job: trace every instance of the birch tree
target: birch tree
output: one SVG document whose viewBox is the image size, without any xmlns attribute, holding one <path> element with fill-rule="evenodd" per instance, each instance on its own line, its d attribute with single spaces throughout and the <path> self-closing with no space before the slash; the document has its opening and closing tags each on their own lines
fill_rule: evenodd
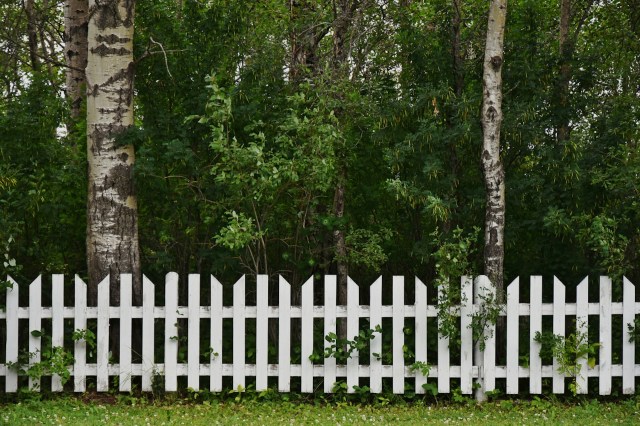
<svg viewBox="0 0 640 426">
<path fill-rule="evenodd" d="M 119 303 L 119 288 L 118 281 L 120 273 L 134 273 L 134 301 L 140 294 L 140 264 L 138 234 L 137 202 L 133 182 L 133 167 L 135 159 L 133 146 L 117 144 L 118 137 L 133 124 L 133 84 L 134 74 L 133 51 L 134 17 L 135 0 L 100 1 L 90 0 L 89 5 L 87 84 L 87 143 L 88 169 L 87 248 L 90 298 L 96 299 L 97 285 L 107 274 L 111 274 L 112 303 Z"/>
<path fill-rule="evenodd" d="M 502 70 L 504 50 L 503 45 L 507 8 L 507 0 L 491 0 L 488 20 L 483 71 L 483 92 L 482 115 L 483 140 L 482 163 L 486 191 L 484 265 L 484 272 L 495 285 L 499 299 L 503 296 L 504 236 L 505 216 L 505 178 L 504 169 L 500 155 L 500 134 L 502 119 Z"/>
</svg>

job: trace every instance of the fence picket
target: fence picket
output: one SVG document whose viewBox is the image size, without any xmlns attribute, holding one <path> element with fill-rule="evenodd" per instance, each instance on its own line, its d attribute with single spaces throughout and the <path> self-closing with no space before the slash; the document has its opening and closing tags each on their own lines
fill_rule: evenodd
<svg viewBox="0 0 640 426">
<path fill-rule="evenodd" d="M 257 289 L 256 308 L 257 312 L 256 319 L 256 391 L 262 391 L 268 389 L 268 300 L 269 288 L 268 275 L 261 275 L 257 276 Z"/>
<path fill-rule="evenodd" d="M 519 391 L 519 313 L 520 293 L 519 278 L 516 278 L 507 288 L 507 342 L 508 348 L 507 352 L 506 379 L 506 390 L 507 394 L 517 394 Z"/>
<path fill-rule="evenodd" d="M 612 350 L 612 326 L 611 321 L 612 309 L 612 301 L 611 297 L 612 291 L 612 283 L 610 277 L 600 276 L 600 298 L 599 302 L 600 310 L 599 334 L 600 338 L 599 357 L 599 395 L 611 395 L 611 372 Z"/>
<path fill-rule="evenodd" d="M 371 342 L 370 351 L 370 389 L 373 394 L 382 393 L 382 335 L 377 333 Z M 378 325 L 382 326 L 382 277 L 379 277 L 370 287 L 370 324 L 373 329 Z"/>
<path fill-rule="evenodd" d="M 393 306 L 392 330 L 393 334 L 393 394 L 404 394 L 404 334 L 404 277 L 400 276 L 393 276 L 393 296 L 392 300 Z"/>
<path fill-rule="evenodd" d="M 179 339 L 178 324 L 178 274 L 171 272 L 166 275 L 165 282 L 165 338 L 164 342 L 165 348 L 164 362 L 165 372 L 165 390 L 169 392 L 173 392 L 177 391 L 177 364 Z"/>
<path fill-rule="evenodd" d="M 623 385 L 623 394 L 633 394 L 635 390 L 635 342 L 629 341 L 628 330 L 629 325 L 635 326 L 635 312 L 636 301 L 635 287 L 625 276 L 623 279 L 623 322 L 622 326 L 623 344 L 623 373 L 622 377 Z"/>
<path fill-rule="evenodd" d="M 564 286 L 557 277 L 554 276 L 554 290 L 553 313 L 553 334 L 560 336 L 565 337 L 565 313 L 566 309 L 565 298 L 566 291 Z M 559 370 L 560 366 L 557 359 L 554 356 L 553 363 L 553 393 L 560 394 L 564 392 L 564 374 L 560 373 Z"/>
<path fill-rule="evenodd" d="M 584 336 L 588 336 L 588 277 L 585 277 L 581 283 L 577 286 L 576 293 L 576 333 Z M 578 394 L 588 394 L 588 364 L 586 359 L 583 357 L 578 360 L 579 370 L 576 379 L 576 390 Z"/>
<path fill-rule="evenodd" d="M 14 363 L 18 361 L 18 350 L 19 338 L 18 340 L 19 328 L 18 312 L 19 304 L 19 284 L 7 275 L 7 281 L 12 285 L 7 289 L 6 296 L 6 326 L 7 330 L 6 339 L 6 363 L 12 362 Z M 17 392 L 18 388 L 18 373 L 14 369 L 6 368 L 5 389 L 7 393 Z"/>
<path fill-rule="evenodd" d="M 131 274 L 122 274 L 120 280 L 120 341 L 119 345 L 120 353 L 119 365 L 120 369 L 119 374 L 119 392 L 127 392 L 131 391 L 131 380 L 132 370 L 131 359 L 132 327 L 132 289 L 133 283 Z"/>
<path fill-rule="evenodd" d="M 199 360 L 200 356 L 200 274 L 189 274 L 188 279 L 188 368 L 188 377 L 187 381 L 189 387 L 196 391 L 200 389 L 200 364 Z"/>
<path fill-rule="evenodd" d="M 462 394 L 472 394 L 473 384 L 473 332 L 471 328 L 473 309 L 473 281 L 471 277 L 464 275 L 461 279 L 461 299 L 460 316 L 461 328 L 460 332 L 461 348 L 461 367 L 460 386 Z"/>
<path fill-rule="evenodd" d="M 32 365 L 41 361 L 41 336 L 40 334 L 42 330 L 41 320 L 42 316 L 41 295 L 41 281 L 42 277 L 38 276 L 29 286 L 29 338 L 29 352 L 30 354 L 29 365 Z M 40 391 L 40 380 L 29 376 L 29 389 Z"/>
<path fill-rule="evenodd" d="M 530 352 L 529 356 L 530 384 L 530 394 L 542 394 L 542 362 L 539 354 L 541 345 L 535 341 L 535 336 L 537 332 L 542 332 L 542 276 L 531 276 L 530 307 Z"/>
<path fill-rule="evenodd" d="M 486 336 L 485 347 L 483 354 L 484 359 L 483 363 L 484 369 L 484 379 L 483 383 L 485 393 L 495 390 L 495 364 L 496 352 L 495 348 L 496 344 L 496 325 L 489 321 L 486 325 L 485 336 Z M 494 285 L 490 282 L 486 276 L 480 277 L 481 286 L 480 291 L 487 303 L 494 303 L 496 299 L 495 289 Z"/>
<path fill-rule="evenodd" d="M 360 330 L 359 323 L 359 288 L 351 278 L 348 278 L 347 285 L 347 338 L 353 340 L 358 335 Z M 347 360 L 347 375 L 346 379 L 347 383 L 347 393 L 354 393 L 355 391 L 354 386 L 359 386 L 359 353 L 357 349 L 355 349 Z"/>
<path fill-rule="evenodd" d="M 51 343 L 53 348 L 57 347 L 62 348 L 64 347 L 64 275 L 58 274 L 54 274 L 52 278 L 52 338 Z M 52 392 L 59 392 L 63 390 L 63 384 L 60 376 L 56 374 L 52 378 L 51 384 Z"/>
<path fill-rule="evenodd" d="M 237 390 L 240 387 L 245 389 L 245 362 L 246 332 L 245 309 L 245 277 L 244 275 L 233 285 L 233 389 Z"/>
<path fill-rule="evenodd" d="M 105 279 L 98 284 L 98 297 L 97 306 L 98 310 L 96 339 L 97 337 L 97 381 L 96 390 L 99 392 L 104 391 L 108 391 L 109 383 L 109 375 L 108 371 L 109 357 L 109 318 L 110 296 L 110 277 L 108 274 Z"/>
<path fill-rule="evenodd" d="M 74 320 L 74 330 L 81 333 L 87 333 L 87 286 L 77 274 L 75 277 L 75 297 Z M 79 338 L 74 343 L 74 365 L 73 369 L 74 379 L 74 392 L 85 392 L 86 388 L 86 354 L 87 342 L 85 338 Z M 17 343 L 16 348 L 17 351 Z"/>
<path fill-rule="evenodd" d="M 215 277 L 211 276 L 210 286 L 211 298 L 211 315 L 210 338 L 211 345 L 210 366 L 210 391 L 222 391 L 222 380 L 223 366 L 222 362 L 223 350 L 223 322 L 222 318 L 223 304 L 223 286 Z"/>
<path fill-rule="evenodd" d="M 427 286 L 416 277 L 415 280 L 415 351 L 415 361 L 427 363 L 427 307 L 428 303 L 427 296 Z M 419 394 L 426 393 L 423 385 L 427 383 L 427 377 L 419 371 L 416 371 L 415 388 L 415 392 Z"/>
<path fill-rule="evenodd" d="M 332 333 L 336 333 L 336 275 L 327 275 L 325 278 L 325 290 L 324 315 L 325 320 L 324 325 L 324 337 Z M 332 393 L 336 381 L 337 373 L 335 356 L 324 359 L 324 393 Z M 332 346 L 325 338 L 324 347 L 326 348 Z"/>
<path fill-rule="evenodd" d="M 147 277 L 143 275 L 143 300 L 142 337 L 143 341 L 142 352 L 142 390 L 148 392 L 152 390 L 152 387 L 155 370 L 155 339 L 154 341 L 155 329 L 154 325 L 155 323 L 154 313 L 155 301 L 155 286 Z"/>
<path fill-rule="evenodd" d="M 301 393 L 311 393 L 314 391 L 313 384 L 313 364 L 309 357 L 313 351 L 313 305 L 314 285 L 313 276 L 302 285 L 301 304 L 301 351 L 302 355 L 301 360 Z"/>
<path fill-rule="evenodd" d="M 290 357 L 291 316 L 291 287 L 287 281 L 280 275 L 279 282 L 279 315 L 278 358 L 279 362 L 278 377 L 278 390 L 282 392 L 290 392 L 290 378 L 291 374 Z"/>
<path fill-rule="evenodd" d="M 443 393 L 450 393 L 450 365 L 449 342 L 449 338 L 441 335 L 438 330 L 438 365 L 437 363 L 438 380 L 438 392 Z M 442 286 L 438 286 L 438 301 L 440 301 L 444 294 L 444 290 Z M 441 327 L 441 319 L 438 317 L 438 329 Z"/>
</svg>

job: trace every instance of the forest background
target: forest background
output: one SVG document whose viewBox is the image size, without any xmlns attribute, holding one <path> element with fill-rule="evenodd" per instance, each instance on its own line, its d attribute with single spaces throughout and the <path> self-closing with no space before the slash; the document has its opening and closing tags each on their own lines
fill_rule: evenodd
<svg viewBox="0 0 640 426">
<path fill-rule="evenodd" d="M 427 281 L 483 272 L 483 233 L 486 201 L 481 159 L 483 134 L 480 117 L 483 92 L 483 62 L 489 2 L 477 0 L 244 1 L 137 0 L 135 15 L 134 65 L 134 125 L 117 136 L 117 145 L 135 147 L 134 179 L 137 197 L 141 271 L 157 282 L 169 271 L 210 274 L 233 283 L 240 273 L 282 275 L 294 284 L 311 276 L 346 272 L 358 282 L 372 282 L 377 275 L 416 275 Z M 506 196 L 504 276 L 556 275 L 569 285 L 588 275 L 626 276 L 640 284 L 640 210 L 638 206 L 640 166 L 640 8 L 636 0 L 511 0 L 504 43 L 501 157 L 505 172 Z M 68 92 L 64 10 L 68 2 L 50 0 L 0 1 L 0 41 L 0 237 L 4 274 L 28 283 L 39 274 L 63 273 L 87 276 L 87 141 L 84 103 L 73 104 Z"/>
</svg>

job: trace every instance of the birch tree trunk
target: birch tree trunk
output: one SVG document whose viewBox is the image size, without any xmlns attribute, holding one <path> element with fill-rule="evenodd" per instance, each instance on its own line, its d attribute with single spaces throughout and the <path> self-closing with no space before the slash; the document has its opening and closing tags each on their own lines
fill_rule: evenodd
<svg viewBox="0 0 640 426">
<path fill-rule="evenodd" d="M 87 57 L 88 53 L 87 44 L 87 33 L 88 25 L 87 20 L 88 4 L 87 0 L 66 0 L 64 8 L 64 18 L 65 26 L 64 39 L 65 45 L 64 56 L 67 67 L 66 72 L 66 94 L 70 101 L 71 109 L 71 126 L 80 118 L 82 103 L 84 99 L 86 91 L 85 69 L 87 65 Z M 72 131 L 72 127 L 68 130 Z"/>
<path fill-rule="evenodd" d="M 489 13 L 484 62 L 483 81 L 483 97 L 482 112 L 483 142 L 482 163 L 485 181 L 486 197 L 484 264 L 484 271 L 496 288 L 499 302 L 504 298 L 503 269 L 504 259 L 505 194 L 505 181 L 504 170 L 500 155 L 500 134 L 502 119 L 502 75 L 504 30 L 506 21 L 507 0 L 491 0 Z"/>
<path fill-rule="evenodd" d="M 133 182 L 134 148 L 130 145 L 117 147 L 116 138 L 133 124 L 133 90 L 134 68 L 133 58 L 134 0 L 121 0 L 105 2 L 90 0 L 89 7 L 87 83 L 87 147 L 89 178 L 87 220 L 87 248 L 89 279 L 89 297 L 95 301 L 97 293 L 97 285 L 107 274 L 111 274 L 111 287 L 112 303 L 119 304 L 119 273 L 134 273 L 134 301 L 139 301 L 141 293 L 137 211 L 137 204 Z"/>
</svg>

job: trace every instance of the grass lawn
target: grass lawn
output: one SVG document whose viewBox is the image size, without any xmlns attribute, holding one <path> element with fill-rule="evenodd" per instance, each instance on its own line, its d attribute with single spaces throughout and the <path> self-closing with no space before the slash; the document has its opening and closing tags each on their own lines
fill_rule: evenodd
<svg viewBox="0 0 640 426">
<path fill-rule="evenodd" d="M 123 397 L 85 396 L 81 397 L 57 397 L 53 399 L 40 401 L 25 401 L 0 405 L 0 424 L 15 425 L 204 425 L 235 425 L 244 423 L 254 425 L 352 425 L 433 424 L 513 425 L 532 424 L 601 425 L 624 424 L 640 424 L 640 398 L 626 399 L 615 402 L 602 402 L 587 400 L 572 403 L 535 399 L 531 401 L 505 400 L 478 405 L 470 402 L 462 404 L 450 403 L 403 403 L 362 405 L 354 403 L 321 403 L 249 400 L 238 402 L 232 400 L 191 403 L 187 399 L 152 403 L 140 398 Z"/>
</svg>

